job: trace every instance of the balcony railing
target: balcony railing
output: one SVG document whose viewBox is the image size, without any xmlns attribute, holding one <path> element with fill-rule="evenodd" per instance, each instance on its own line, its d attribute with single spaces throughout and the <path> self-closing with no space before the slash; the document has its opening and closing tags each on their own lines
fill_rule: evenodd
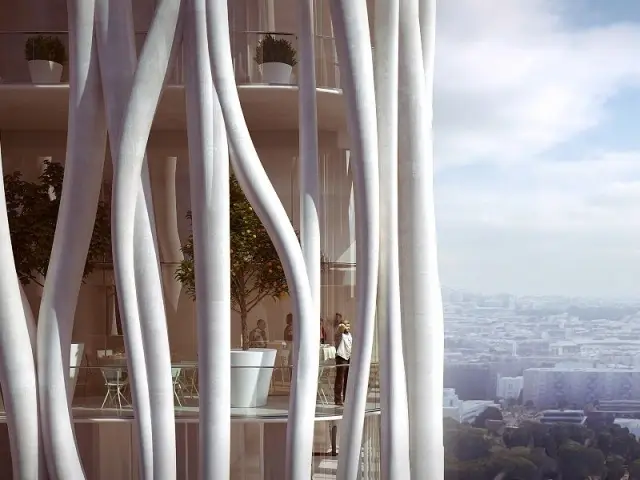
<svg viewBox="0 0 640 480">
<path fill-rule="evenodd" d="M 0 31 L 0 83 L 11 84 L 27 84 L 31 82 L 27 62 L 25 58 L 25 44 L 29 37 L 39 35 L 54 36 L 59 38 L 68 52 L 68 31 L 30 31 L 20 32 Z M 287 40 L 296 51 L 299 60 L 298 41 L 296 34 L 285 32 L 253 31 L 235 31 L 231 33 L 232 57 L 238 85 L 264 84 L 258 64 L 255 59 L 257 46 L 267 35 Z M 315 35 L 316 63 L 316 88 L 340 89 L 340 76 L 333 36 Z M 168 77 L 168 85 L 184 85 L 185 73 L 184 51 L 179 51 Z M 147 32 L 136 32 L 135 36 L 138 55 L 142 48 Z M 294 66 L 291 78 L 291 84 L 297 84 L 297 66 Z M 62 82 L 68 82 L 68 73 L 66 67 L 63 72 Z"/>
<path fill-rule="evenodd" d="M 72 403 L 72 411 L 75 419 L 99 418 L 109 418 L 132 419 L 134 414 L 131 395 L 128 370 L 125 359 L 118 362 L 101 361 L 99 365 L 71 367 L 70 381 L 74 384 L 74 393 Z M 267 405 L 255 409 L 239 408 L 231 410 L 231 418 L 240 418 L 251 417 L 257 420 L 267 418 L 288 418 L 288 398 L 290 394 L 292 371 L 290 366 L 277 365 L 273 367 L 232 367 L 232 370 L 251 370 L 257 372 L 270 370 L 271 382 Z M 172 364 L 172 374 L 175 411 L 176 417 L 198 419 L 199 410 L 198 363 L 184 361 Z M 319 374 L 316 419 L 342 417 L 343 409 L 335 405 L 333 398 L 334 384 L 338 370 L 346 367 L 333 364 L 322 364 Z M 369 381 L 369 388 L 365 413 L 376 414 L 380 411 L 378 365 L 372 362 Z M 0 402 L 0 424 L 4 416 L 4 408 Z"/>
</svg>

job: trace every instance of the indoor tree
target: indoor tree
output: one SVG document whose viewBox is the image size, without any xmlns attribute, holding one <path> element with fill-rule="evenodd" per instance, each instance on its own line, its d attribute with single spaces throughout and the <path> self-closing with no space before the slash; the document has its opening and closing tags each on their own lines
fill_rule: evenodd
<svg viewBox="0 0 640 480">
<path fill-rule="evenodd" d="M 235 176 L 231 175 L 230 180 L 230 235 L 231 257 L 231 299 L 232 309 L 241 315 L 242 347 L 245 351 L 249 348 L 247 319 L 250 312 L 264 299 L 268 297 L 278 299 L 289 292 L 285 274 L 277 252 L 266 229 L 244 194 Z M 182 248 L 184 259 L 178 268 L 175 276 L 182 284 L 191 298 L 195 299 L 195 280 L 193 237 L 191 233 Z M 187 217 L 191 222 L 191 212 L 187 212 Z"/>
<path fill-rule="evenodd" d="M 35 283 L 42 286 L 40 281 L 46 274 L 52 249 L 63 183 L 64 167 L 56 162 L 45 161 L 43 170 L 37 181 L 31 182 L 24 179 L 20 171 L 4 175 L 5 196 L 12 246 L 18 277 L 23 284 Z M 95 224 L 84 273 L 84 278 L 94 270 L 95 263 L 107 260 L 111 252 L 110 239 L 110 226 L 108 205 L 101 201 L 98 205 Z"/>
</svg>

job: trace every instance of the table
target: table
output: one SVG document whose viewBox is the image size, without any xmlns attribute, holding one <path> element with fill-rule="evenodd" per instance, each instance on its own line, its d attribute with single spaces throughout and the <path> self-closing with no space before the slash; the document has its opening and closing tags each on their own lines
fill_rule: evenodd
<svg viewBox="0 0 640 480">
<path fill-rule="evenodd" d="M 330 379 L 331 368 L 328 368 L 335 364 L 336 348 L 332 345 L 321 345 L 319 351 L 319 361 L 318 384 L 318 396 L 322 404 L 326 405 L 330 403 L 329 401 L 331 389 L 331 377 Z"/>
<path fill-rule="evenodd" d="M 320 353 L 319 351 L 320 356 L 319 360 L 321 365 L 335 359 L 336 355 L 336 348 L 332 345 L 326 344 L 320 346 Z"/>
<path fill-rule="evenodd" d="M 272 340 L 274 341 L 270 341 L 266 342 L 266 348 L 274 349 L 278 350 L 287 349 L 287 342 L 283 340 Z"/>
</svg>

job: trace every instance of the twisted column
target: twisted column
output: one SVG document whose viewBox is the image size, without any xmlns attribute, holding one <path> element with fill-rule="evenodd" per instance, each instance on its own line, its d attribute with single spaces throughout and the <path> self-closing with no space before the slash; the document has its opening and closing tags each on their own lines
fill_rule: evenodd
<svg viewBox="0 0 640 480">
<path fill-rule="evenodd" d="M 126 327 L 125 340 L 128 353 L 137 352 L 133 358 L 128 358 L 130 370 L 134 378 L 136 396 L 146 388 L 149 396 L 153 453 L 153 472 L 146 471 L 145 478 L 176 479 L 176 465 L 175 424 L 171 362 L 154 223 L 150 196 L 145 196 L 145 202 L 139 201 L 140 181 L 148 185 L 148 171 L 144 169 L 145 152 L 153 120 L 164 85 L 171 56 L 181 38 L 180 23 L 181 1 L 163 0 L 158 5 L 143 48 L 133 80 L 130 95 L 123 114 L 118 146 L 114 151 L 113 214 L 112 229 L 115 275 L 121 314 Z M 136 378 L 143 360 L 146 367 L 147 379 Z"/>
<path fill-rule="evenodd" d="M 400 300 L 398 232 L 398 34 L 399 0 L 377 0 L 375 14 L 375 46 L 374 50 L 380 178 L 380 261 L 377 314 L 380 350 L 381 459 L 381 477 L 390 479 L 401 478 L 411 479 L 409 463 L 409 424 L 404 359 L 402 344 L 401 306 Z"/>
<path fill-rule="evenodd" d="M 231 303 L 229 155 L 224 120 L 212 79 L 208 45 L 205 0 L 188 0 L 185 33 L 187 76 L 186 93 L 192 216 L 196 289 L 196 304 L 198 329 L 199 431 L 199 479 L 228 479 L 230 475 L 230 367 Z"/>
<path fill-rule="evenodd" d="M 9 436 L 14 480 L 44 479 L 46 470 L 40 435 L 37 383 L 35 363 L 35 325 L 29 304 L 23 292 L 17 276 L 11 242 L 5 198 L 4 181 L 0 185 L 0 256 L 4 261 L 4 267 L 0 273 L 0 295 L 3 300 L 0 304 L 0 382 L 6 414 Z M 0 148 L 0 176 L 2 176 L 2 157 Z"/>
<path fill-rule="evenodd" d="M 137 64 L 137 58 L 131 0 L 97 0 L 95 21 L 98 52 L 103 83 L 103 91 L 111 151 L 117 154 L 122 138 L 122 132 L 125 110 L 132 90 L 132 86 Z M 148 370 L 146 365 L 142 327 L 140 322 L 129 321 L 122 324 L 127 351 L 127 360 L 131 376 L 130 381 L 133 405 L 136 413 L 136 427 L 139 440 L 140 462 L 140 470 L 142 478 L 153 478 L 153 463 L 154 457 L 152 433 L 152 407 L 150 399 Z M 154 239 L 155 229 L 148 233 L 150 226 L 154 224 L 151 192 L 147 174 L 148 168 L 147 160 L 145 155 L 142 168 L 143 174 L 138 182 L 138 189 L 134 207 L 136 218 L 136 228 L 134 232 L 134 247 L 136 251 L 136 263 L 141 267 L 158 262 Z M 146 276 L 141 278 L 140 290 L 148 290 L 147 298 L 152 298 L 157 285 Z M 139 308 L 142 312 L 147 309 L 146 305 L 139 300 Z M 117 159 L 113 158 L 114 171 L 118 168 Z M 157 305 L 157 297 L 152 303 Z"/>
<path fill-rule="evenodd" d="M 348 107 L 347 116 L 349 131 L 352 141 L 356 219 L 356 249 L 357 267 L 356 274 L 358 335 L 354 338 L 349 379 L 339 447 L 341 453 L 338 463 L 338 478 L 356 480 L 358 473 L 364 418 L 367 399 L 371 357 L 374 337 L 378 270 L 379 262 L 379 196 L 378 141 L 374 84 L 373 64 L 366 2 L 361 0 L 331 0 L 331 15 L 335 32 L 337 50 L 343 82 L 343 88 Z"/>
<path fill-rule="evenodd" d="M 303 255 L 296 234 L 284 209 L 261 163 L 248 130 L 242 111 L 236 87 L 232 61 L 226 0 L 207 0 L 207 16 L 209 47 L 213 79 L 222 110 L 232 153 L 232 165 L 237 178 L 247 197 L 272 239 L 282 263 L 289 287 L 294 317 L 294 358 L 298 361 L 294 367 L 289 409 L 287 441 L 286 480 L 309 478 L 311 474 L 313 435 L 317 392 L 319 328 L 318 318 L 314 316 L 313 302 Z"/>
<path fill-rule="evenodd" d="M 399 171 L 400 191 L 399 206 L 400 262 L 402 302 L 402 328 L 408 395 L 410 426 L 410 458 L 412 478 L 442 479 L 444 474 L 442 410 L 443 362 L 443 314 L 438 267 L 433 181 L 432 98 L 433 61 L 435 12 L 435 0 L 400 0 L 399 79 L 399 126 L 400 136 Z M 420 21 L 427 11 L 429 20 L 425 25 L 430 31 L 421 31 Z M 421 11 L 421 3 L 430 9 Z M 423 51 L 422 45 L 428 45 L 428 51 Z"/>
<path fill-rule="evenodd" d="M 75 439 L 70 408 L 66 390 L 69 377 L 69 359 L 75 311 L 96 215 L 102 181 L 106 142 L 106 132 L 97 55 L 94 36 L 94 20 L 95 0 L 68 0 L 70 58 L 69 119 L 64 179 L 56 230 L 39 312 L 37 348 L 38 352 L 38 378 L 43 441 L 50 478 L 54 480 L 85 479 Z"/>
</svg>

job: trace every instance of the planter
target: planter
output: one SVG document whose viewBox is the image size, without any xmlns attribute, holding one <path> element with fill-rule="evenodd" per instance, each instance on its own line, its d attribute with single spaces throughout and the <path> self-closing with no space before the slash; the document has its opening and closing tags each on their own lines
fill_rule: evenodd
<svg viewBox="0 0 640 480">
<path fill-rule="evenodd" d="M 266 405 L 270 387 L 271 379 L 275 362 L 277 350 L 256 348 L 247 350 L 231 349 L 231 408 L 247 408 L 260 407 Z"/>
<path fill-rule="evenodd" d="M 274 84 L 291 84 L 292 66 L 286 63 L 274 62 L 267 62 L 269 63 L 264 63 L 259 66 L 262 76 L 263 83 Z"/>
<path fill-rule="evenodd" d="M 44 60 L 32 60 L 28 62 L 29 71 L 32 83 L 37 84 L 51 84 L 60 83 L 62 75 L 63 67 L 61 64 L 52 61 Z"/>
</svg>

